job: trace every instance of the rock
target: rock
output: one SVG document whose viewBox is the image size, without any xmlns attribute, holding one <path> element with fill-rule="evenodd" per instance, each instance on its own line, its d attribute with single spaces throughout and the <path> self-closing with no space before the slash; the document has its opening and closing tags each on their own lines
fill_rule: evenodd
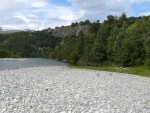
<svg viewBox="0 0 150 113">
<path fill-rule="evenodd" d="M 126 74 L 117 73 L 113 73 L 112 72 L 113 76 L 109 76 L 110 72 L 92 70 L 82 69 L 71 69 L 65 66 L 43 66 L 39 67 L 32 67 L 24 68 L 13 70 L 13 73 L 8 73 L 12 71 L 9 70 L 0 71 L 0 93 L 1 91 L 0 98 L 0 113 L 58 113 L 62 112 L 69 113 L 82 113 L 80 112 L 86 113 L 90 112 L 91 113 L 130 113 L 128 112 L 137 113 L 150 113 L 150 78 L 142 77 Z M 18 88 L 14 88 L 15 85 Z"/>
<path fill-rule="evenodd" d="M 78 36 L 80 32 L 84 32 L 83 33 L 87 32 L 89 28 L 88 25 L 79 25 L 75 26 L 74 27 L 72 26 L 58 27 L 57 27 L 54 29 L 50 29 L 52 28 L 47 29 L 47 32 L 51 32 L 54 36 L 63 38 L 67 36 L 70 36 L 75 35 L 73 36 Z"/>
<path fill-rule="evenodd" d="M 99 76 L 100 76 L 98 72 L 96 75 Z"/>
</svg>

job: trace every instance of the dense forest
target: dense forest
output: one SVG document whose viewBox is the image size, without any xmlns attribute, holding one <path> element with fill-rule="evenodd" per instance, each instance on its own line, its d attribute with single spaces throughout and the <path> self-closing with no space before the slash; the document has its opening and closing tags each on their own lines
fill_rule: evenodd
<svg viewBox="0 0 150 113">
<path fill-rule="evenodd" d="M 107 18 L 103 23 L 99 23 L 99 21 L 90 24 L 90 26 L 89 30 L 86 34 L 80 33 L 80 35 L 78 36 L 67 37 L 63 40 L 63 44 L 56 48 L 55 52 L 53 57 L 61 60 L 65 59 L 74 64 L 83 65 L 94 65 L 111 64 L 115 64 L 123 66 L 147 65 L 150 65 L 150 16 L 144 17 L 137 17 L 139 18 L 133 17 L 127 18 L 125 13 L 123 13 L 122 16 L 118 17 L 110 15 Z"/>
<path fill-rule="evenodd" d="M 150 66 L 150 16 L 137 17 L 133 17 L 127 18 L 124 12 L 120 17 L 109 15 L 106 20 L 102 23 L 98 21 L 93 22 L 85 21 L 85 24 L 88 24 L 89 28 L 88 32 L 84 33 L 80 31 L 79 36 L 72 36 L 61 38 L 52 36 L 52 34 L 43 30 L 43 31 L 30 32 L 26 32 L 6 34 L 0 34 L 0 57 L 10 57 L 14 56 L 19 57 L 45 57 L 57 59 L 62 60 L 66 60 L 71 63 L 75 65 L 88 65 L 97 66 L 105 64 L 115 64 L 121 66 L 136 66 L 143 65 Z M 84 21 L 79 23 L 72 23 L 72 27 L 80 24 L 84 24 Z"/>
<path fill-rule="evenodd" d="M 51 33 L 49 33 L 45 31 L 37 31 L 35 32 L 22 32 L 16 33 L 0 34 L 0 57 L 49 57 L 51 53 L 52 53 L 54 49 L 62 40 L 62 38 L 52 36 Z M 4 52 L 5 50 L 5 54 Z M 3 51 L 3 55 L 2 53 Z"/>
</svg>

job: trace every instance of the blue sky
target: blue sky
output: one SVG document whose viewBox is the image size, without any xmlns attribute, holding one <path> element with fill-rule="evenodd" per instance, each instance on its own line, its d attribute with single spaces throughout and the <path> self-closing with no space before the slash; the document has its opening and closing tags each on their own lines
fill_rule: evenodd
<svg viewBox="0 0 150 113">
<path fill-rule="evenodd" d="M 119 16 L 124 12 L 126 13 L 128 17 L 133 16 L 139 16 L 150 15 L 150 0 L 0 0 L 1 7 L 0 8 L 0 27 L 1 27 L 9 29 L 31 29 L 38 30 L 45 29 L 50 27 L 53 28 L 57 26 L 62 26 L 71 24 L 72 22 L 84 20 L 88 19 L 92 21 L 98 20 L 103 21 L 107 16 L 108 15 L 115 15 Z"/>
<path fill-rule="evenodd" d="M 70 6 L 71 6 L 70 2 L 69 2 L 66 0 L 51 0 L 51 2 L 57 5 Z"/>
<path fill-rule="evenodd" d="M 150 2 L 146 1 L 148 2 L 144 2 L 140 4 L 134 3 L 132 6 L 133 9 L 135 13 L 134 17 L 135 16 L 140 16 L 140 14 L 150 12 Z"/>
</svg>

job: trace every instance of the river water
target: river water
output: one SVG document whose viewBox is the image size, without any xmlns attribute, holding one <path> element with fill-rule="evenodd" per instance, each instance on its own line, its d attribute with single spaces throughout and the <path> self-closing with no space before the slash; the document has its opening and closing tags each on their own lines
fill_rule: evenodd
<svg viewBox="0 0 150 113">
<path fill-rule="evenodd" d="M 20 58 L 16 59 L 0 59 L 0 70 L 4 70 L 15 69 L 27 67 L 33 67 L 48 66 L 65 66 L 69 65 L 65 62 L 62 62 L 49 59 L 37 58 Z"/>
</svg>

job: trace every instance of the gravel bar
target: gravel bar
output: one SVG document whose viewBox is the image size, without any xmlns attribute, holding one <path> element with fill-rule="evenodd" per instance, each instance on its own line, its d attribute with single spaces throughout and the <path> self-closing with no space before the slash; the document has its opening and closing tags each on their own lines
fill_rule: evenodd
<svg viewBox="0 0 150 113">
<path fill-rule="evenodd" d="M 142 77 L 133 75 L 108 72 L 91 70 L 81 69 L 72 69 L 65 66 L 45 66 L 41 67 L 36 67 L 24 68 L 12 70 L 6 70 L 0 71 L 0 113 L 150 113 L 150 78 Z"/>
</svg>

